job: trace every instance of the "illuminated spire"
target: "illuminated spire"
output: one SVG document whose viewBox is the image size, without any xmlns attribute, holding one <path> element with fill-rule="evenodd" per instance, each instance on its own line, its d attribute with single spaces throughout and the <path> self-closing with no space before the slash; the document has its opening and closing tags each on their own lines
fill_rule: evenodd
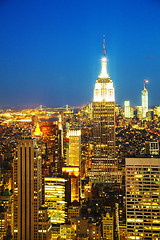
<svg viewBox="0 0 160 240">
<path fill-rule="evenodd" d="M 101 61 L 102 61 L 101 74 L 100 72 L 99 78 L 108 78 L 109 76 L 107 72 L 107 58 L 105 56 L 105 35 L 103 35 L 103 57 Z"/>
</svg>

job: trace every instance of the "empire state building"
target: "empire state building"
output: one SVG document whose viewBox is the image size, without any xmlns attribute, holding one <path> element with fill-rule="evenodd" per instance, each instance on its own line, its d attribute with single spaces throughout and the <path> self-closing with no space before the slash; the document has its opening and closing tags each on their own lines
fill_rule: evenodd
<svg viewBox="0 0 160 240">
<path fill-rule="evenodd" d="M 93 102 L 93 133 L 94 153 L 94 157 L 92 161 L 91 171 L 90 175 L 92 183 L 101 182 L 113 182 L 116 175 L 115 171 L 116 167 L 115 158 L 115 93 L 112 80 L 110 78 L 107 72 L 107 59 L 105 55 L 105 38 L 103 41 L 103 54 L 101 72 L 95 84 Z"/>
</svg>

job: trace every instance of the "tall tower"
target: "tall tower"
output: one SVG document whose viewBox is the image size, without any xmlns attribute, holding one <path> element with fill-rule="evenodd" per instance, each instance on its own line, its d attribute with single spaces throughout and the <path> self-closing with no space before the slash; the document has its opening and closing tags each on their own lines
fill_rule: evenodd
<svg viewBox="0 0 160 240">
<path fill-rule="evenodd" d="M 148 113 L 148 92 L 146 88 L 146 82 L 148 82 L 148 80 L 144 80 L 144 89 L 142 91 L 142 100 L 143 114 L 143 118 L 147 117 L 146 116 L 147 111 Z"/>
<path fill-rule="evenodd" d="M 103 54 L 101 72 L 95 84 L 93 102 L 93 131 L 94 153 L 94 158 L 92 162 L 91 171 L 91 179 L 92 183 L 95 182 L 113 182 L 115 175 L 115 94 L 112 80 L 110 78 L 107 72 L 107 59 L 105 56 L 105 38 L 103 41 Z"/>
<path fill-rule="evenodd" d="M 14 159 L 14 167 L 13 171 L 14 185 L 14 201 L 13 199 L 14 207 L 14 240 L 20 240 L 24 239 L 27 240 L 34 239 L 38 239 L 38 212 L 41 205 L 42 195 L 42 187 L 41 166 L 42 166 L 40 153 L 35 141 L 35 139 L 29 138 L 23 139 L 18 141 L 18 144 L 15 158 Z"/>
</svg>

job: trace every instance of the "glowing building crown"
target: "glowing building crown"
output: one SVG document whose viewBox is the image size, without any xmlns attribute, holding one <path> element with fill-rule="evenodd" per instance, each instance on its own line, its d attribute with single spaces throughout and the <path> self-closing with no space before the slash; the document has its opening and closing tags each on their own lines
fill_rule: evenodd
<svg viewBox="0 0 160 240">
<path fill-rule="evenodd" d="M 34 134 L 34 136 L 42 136 L 42 132 L 41 131 L 38 123 L 37 123 Z"/>
<path fill-rule="evenodd" d="M 96 102 L 100 102 L 104 100 L 104 101 L 111 102 L 115 101 L 115 95 L 114 90 L 113 83 L 109 76 L 107 72 L 107 60 L 105 56 L 105 38 L 103 41 L 103 53 L 102 64 L 101 73 L 98 77 L 98 81 L 97 79 L 94 90 L 94 94 L 93 101 Z"/>
</svg>

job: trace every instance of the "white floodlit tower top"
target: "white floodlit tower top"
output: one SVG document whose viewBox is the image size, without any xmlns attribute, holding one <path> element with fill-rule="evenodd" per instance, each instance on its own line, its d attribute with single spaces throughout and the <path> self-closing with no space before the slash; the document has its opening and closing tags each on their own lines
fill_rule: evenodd
<svg viewBox="0 0 160 240">
<path fill-rule="evenodd" d="M 102 37 L 104 37 L 103 40 L 103 58 L 101 59 L 102 63 L 101 72 L 99 76 L 99 78 L 109 78 L 109 76 L 107 72 L 107 59 L 105 55 L 105 35 Z"/>
<path fill-rule="evenodd" d="M 102 61 L 101 73 L 100 74 L 98 77 L 98 80 L 97 80 L 95 85 L 94 92 L 93 102 L 100 102 L 104 100 L 105 101 L 110 102 L 115 101 L 115 95 L 114 90 L 113 83 L 109 76 L 107 72 L 107 58 L 105 56 L 105 39 L 103 39 L 103 57 L 101 61 Z"/>
</svg>

